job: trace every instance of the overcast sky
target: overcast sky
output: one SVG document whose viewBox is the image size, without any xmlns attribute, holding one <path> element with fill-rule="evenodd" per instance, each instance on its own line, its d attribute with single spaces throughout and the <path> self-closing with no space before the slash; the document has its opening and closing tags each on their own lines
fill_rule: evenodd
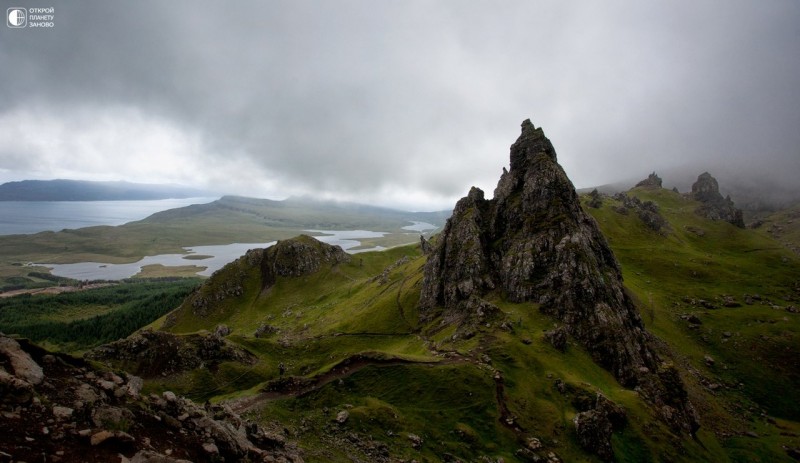
<svg viewBox="0 0 800 463">
<path fill-rule="evenodd" d="M 215 191 L 276 199 L 303 194 L 420 210 L 448 209 L 475 184 L 491 195 L 524 118 L 544 128 L 572 182 L 579 188 L 645 177 L 650 171 L 711 173 L 723 178 L 740 171 L 795 189 L 800 177 L 800 4 L 797 0 L 741 1 L 479 1 L 475 0 L 253 1 L 110 1 L 0 0 L 3 6 L 54 7 L 53 28 L 0 29 L 0 181 L 60 178 L 174 183 L 209 188 Z"/>
</svg>

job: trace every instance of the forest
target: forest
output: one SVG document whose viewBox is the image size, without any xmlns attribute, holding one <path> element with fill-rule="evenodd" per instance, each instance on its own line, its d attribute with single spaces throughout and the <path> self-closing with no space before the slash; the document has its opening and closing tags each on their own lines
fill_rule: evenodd
<svg viewBox="0 0 800 463">
<path fill-rule="evenodd" d="M 147 280 L 128 280 L 112 286 L 82 291 L 52 295 L 23 295 L 0 300 L 0 332 L 18 335 L 66 352 L 76 352 L 125 337 L 162 316 L 179 305 L 186 296 L 200 284 L 201 279 L 187 278 L 170 278 Z"/>
</svg>

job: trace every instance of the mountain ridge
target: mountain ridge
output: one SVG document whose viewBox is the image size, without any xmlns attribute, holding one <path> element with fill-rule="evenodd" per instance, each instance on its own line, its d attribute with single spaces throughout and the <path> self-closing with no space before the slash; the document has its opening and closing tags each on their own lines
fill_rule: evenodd
<svg viewBox="0 0 800 463">
<path fill-rule="evenodd" d="M 209 192 L 202 190 L 178 185 L 166 184 L 149 184 L 133 183 L 125 181 L 93 181 L 62 179 L 52 180 L 26 180 L 9 182 L 0 184 L 0 201 L 107 201 L 175 199 L 209 196 Z"/>
</svg>

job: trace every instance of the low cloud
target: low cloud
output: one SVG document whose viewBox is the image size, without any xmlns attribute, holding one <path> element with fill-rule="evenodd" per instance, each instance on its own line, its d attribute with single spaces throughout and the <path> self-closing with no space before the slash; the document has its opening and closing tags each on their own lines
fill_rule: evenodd
<svg viewBox="0 0 800 463">
<path fill-rule="evenodd" d="M 800 93 L 795 90 L 800 77 L 800 5 L 786 0 L 764 4 L 736 1 L 724 6 L 684 1 L 655 4 L 576 2 L 391 2 L 239 2 L 225 6 L 212 2 L 140 2 L 120 4 L 96 1 L 78 1 L 57 5 L 53 30 L 7 29 L 0 31 L 0 61 L 6 64 L 0 90 L 0 179 L 13 180 L 28 175 L 186 183 L 223 192 L 278 198 L 301 193 L 418 209 L 448 208 L 474 184 L 491 193 L 522 120 L 529 117 L 550 136 L 570 177 L 579 188 L 681 167 L 753 173 L 780 183 L 795 181 L 800 171 Z"/>
</svg>

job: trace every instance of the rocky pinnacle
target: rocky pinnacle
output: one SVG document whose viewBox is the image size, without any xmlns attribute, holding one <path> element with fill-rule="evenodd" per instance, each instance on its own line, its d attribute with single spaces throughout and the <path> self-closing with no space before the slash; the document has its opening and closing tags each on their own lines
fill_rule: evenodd
<svg viewBox="0 0 800 463">
<path fill-rule="evenodd" d="M 420 303 L 420 314 L 423 319 L 430 319 L 438 314 L 469 310 L 477 305 L 473 301 L 494 292 L 511 301 L 537 303 L 541 311 L 561 321 L 569 334 L 589 351 L 595 362 L 611 372 L 623 386 L 639 390 L 641 394 L 674 429 L 694 432 L 697 427 L 696 418 L 676 371 L 663 362 L 654 351 L 637 310 L 624 288 L 620 268 L 606 240 L 592 217 L 583 211 L 574 187 L 557 161 L 556 151 L 542 129 L 525 120 L 519 137 L 510 149 L 510 170 L 504 170 L 491 200 L 484 199 L 484 192 L 474 186 L 467 196 L 458 202 L 426 264 Z"/>
</svg>

